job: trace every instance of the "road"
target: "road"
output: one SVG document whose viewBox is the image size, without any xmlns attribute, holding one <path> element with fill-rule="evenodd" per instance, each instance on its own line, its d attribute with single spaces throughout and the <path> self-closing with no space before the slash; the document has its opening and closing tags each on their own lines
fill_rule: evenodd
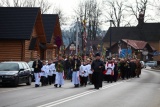
<svg viewBox="0 0 160 107">
<path fill-rule="evenodd" d="M 65 85 L 60 88 L 55 88 L 53 85 L 49 86 L 42 87 L 36 88 L 34 87 L 34 83 L 30 86 L 26 86 L 25 84 L 20 85 L 16 88 L 12 87 L 0 87 L 0 107 L 107 107 L 160 107 L 160 72 L 153 71 L 149 70 L 144 70 L 143 68 L 142 75 L 138 78 L 134 78 L 127 80 L 119 80 L 118 82 L 112 83 L 103 82 L 103 87 L 98 90 L 94 89 L 92 85 L 87 85 L 87 87 L 74 88 L 70 81 L 66 80 Z"/>
</svg>

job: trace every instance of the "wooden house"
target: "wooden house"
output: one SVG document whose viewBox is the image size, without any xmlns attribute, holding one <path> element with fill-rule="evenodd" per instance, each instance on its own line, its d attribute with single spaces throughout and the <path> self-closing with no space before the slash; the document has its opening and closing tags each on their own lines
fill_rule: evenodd
<svg viewBox="0 0 160 107">
<path fill-rule="evenodd" d="M 123 58 L 137 58 L 143 60 L 143 61 L 152 60 L 153 56 L 153 54 L 152 54 L 155 50 L 150 44 L 144 41 L 136 40 L 125 39 L 121 39 L 121 40 L 117 42 L 113 45 L 112 45 L 110 50 L 112 54 L 112 57 L 120 56 L 118 57 Z"/>
<path fill-rule="evenodd" d="M 160 52 L 160 23 L 144 23 L 144 17 L 140 15 L 139 18 L 139 22 L 137 26 L 133 27 L 110 27 L 107 32 L 104 38 L 103 37 L 104 46 L 108 48 L 109 50 L 110 46 L 110 41 L 112 46 L 114 44 L 117 42 L 122 39 L 126 39 L 137 40 L 144 41 L 148 43 L 153 47 L 159 52 Z M 153 56 L 153 60 L 160 60 L 160 55 L 156 55 L 158 56 Z"/>
<path fill-rule="evenodd" d="M 44 28 L 45 30 L 47 43 L 46 46 L 46 58 L 48 59 L 52 59 L 58 55 L 59 54 L 59 50 L 62 45 L 63 45 L 62 36 L 60 25 L 59 18 L 58 14 L 43 14 L 42 16 Z"/>
<path fill-rule="evenodd" d="M 40 8 L 19 7 L 18 7 L 0 7 L 0 61 L 16 60 L 17 61 L 26 61 L 35 59 L 37 56 L 37 54 L 39 54 L 41 59 L 45 59 L 46 55 L 45 53 L 46 45 L 45 47 L 46 42 L 46 38 L 42 21 L 42 18 Z"/>
</svg>

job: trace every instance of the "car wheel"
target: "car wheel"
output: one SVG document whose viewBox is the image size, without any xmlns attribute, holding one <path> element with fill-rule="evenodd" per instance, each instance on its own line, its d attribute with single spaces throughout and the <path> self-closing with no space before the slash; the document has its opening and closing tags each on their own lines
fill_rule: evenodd
<svg viewBox="0 0 160 107">
<path fill-rule="evenodd" d="M 17 87 L 19 82 L 18 79 L 15 79 L 15 81 L 13 85 L 15 87 Z"/>
<path fill-rule="evenodd" d="M 32 79 L 30 75 L 28 78 L 27 84 L 26 82 L 27 85 L 31 85 Z"/>
</svg>

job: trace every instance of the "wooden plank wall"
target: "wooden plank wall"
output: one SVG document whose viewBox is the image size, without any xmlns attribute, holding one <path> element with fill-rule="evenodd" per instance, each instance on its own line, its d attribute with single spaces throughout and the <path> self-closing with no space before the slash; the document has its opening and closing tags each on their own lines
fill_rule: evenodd
<svg viewBox="0 0 160 107">
<path fill-rule="evenodd" d="M 53 58 L 57 57 L 56 56 L 56 49 L 54 47 L 52 54 Z"/>
<path fill-rule="evenodd" d="M 22 41 L 18 40 L 0 40 L 0 61 L 21 61 L 22 60 L 22 56 L 23 55 L 22 52 L 23 54 L 22 50 L 23 52 L 22 45 L 23 44 Z"/>
<path fill-rule="evenodd" d="M 37 56 L 38 52 L 34 50 L 29 50 L 30 40 L 25 40 L 25 61 L 27 62 L 33 60 L 35 60 Z"/>
<path fill-rule="evenodd" d="M 148 42 L 151 46 L 155 48 L 159 53 L 160 51 L 160 41 L 155 41 L 153 42 Z M 158 61 L 160 61 L 160 55 L 156 56 L 155 57 L 154 55 L 153 60 Z"/>
<path fill-rule="evenodd" d="M 51 49 L 47 49 L 46 54 L 46 59 L 48 60 L 49 59 L 53 59 L 52 53 L 53 55 L 53 50 Z"/>
</svg>

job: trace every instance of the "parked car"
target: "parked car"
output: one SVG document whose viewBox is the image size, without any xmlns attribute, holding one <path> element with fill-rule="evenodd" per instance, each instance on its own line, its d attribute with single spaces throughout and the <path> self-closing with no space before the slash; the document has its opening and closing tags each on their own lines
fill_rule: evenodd
<svg viewBox="0 0 160 107">
<path fill-rule="evenodd" d="M 157 66 L 157 61 L 147 61 L 145 64 L 145 66 L 153 67 Z"/>
<path fill-rule="evenodd" d="M 140 61 L 142 69 L 143 68 L 145 68 L 145 62 L 144 61 Z"/>
<path fill-rule="evenodd" d="M 27 85 L 31 85 L 32 79 L 32 75 L 31 70 L 29 66 L 26 62 L 10 61 L 6 61 L 8 62 L 1 62 L 0 65 L 0 84 L 4 85 L 6 84 L 10 84 L 14 86 L 17 86 L 19 84 L 26 83 Z"/>
<path fill-rule="evenodd" d="M 34 68 L 32 68 L 33 62 L 35 61 L 29 61 L 28 64 L 31 69 L 32 75 L 33 75 L 32 78 L 32 82 L 36 81 L 35 80 L 34 73 Z"/>
</svg>

